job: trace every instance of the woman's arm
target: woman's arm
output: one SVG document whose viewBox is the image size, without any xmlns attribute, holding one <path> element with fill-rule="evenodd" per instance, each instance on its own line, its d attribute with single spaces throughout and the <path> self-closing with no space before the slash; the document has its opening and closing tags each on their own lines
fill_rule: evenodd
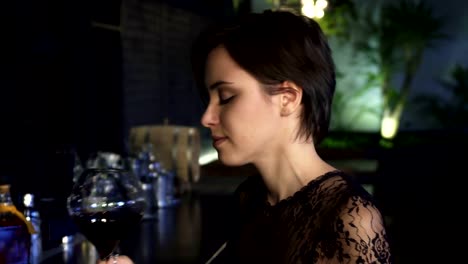
<svg viewBox="0 0 468 264">
<path fill-rule="evenodd" d="M 347 204 L 340 214 L 335 226 L 335 229 L 338 234 L 338 240 L 342 247 L 342 253 L 340 254 L 343 258 L 345 263 L 392 263 L 390 248 L 384 223 L 381 213 L 374 204 L 358 196 L 354 196 L 349 199 Z"/>
</svg>

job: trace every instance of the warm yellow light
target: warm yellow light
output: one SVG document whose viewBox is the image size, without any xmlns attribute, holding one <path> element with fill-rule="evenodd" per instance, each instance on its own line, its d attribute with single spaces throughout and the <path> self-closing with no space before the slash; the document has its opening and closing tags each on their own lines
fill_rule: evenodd
<svg viewBox="0 0 468 264">
<path fill-rule="evenodd" d="M 315 17 L 320 19 L 321 18 L 324 16 L 324 11 L 321 9 L 317 9 L 315 15 Z"/>
<path fill-rule="evenodd" d="M 382 120 L 381 131 L 381 136 L 384 138 L 388 139 L 392 139 L 396 134 L 398 126 L 398 120 L 395 118 L 391 116 L 384 116 Z"/>
<path fill-rule="evenodd" d="M 304 4 L 302 7 L 302 13 L 306 16 L 311 18 L 315 17 L 316 9 L 315 11 L 315 6 L 314 6 L 310 4 Z"/>
<path fill-rule="evenodd" d="M 317 8 L 322 10 L 322 12 L 324 8 L 325 9 L 327 7 L 328 3 L 326 0 L 317 0 L 315 4 L 315 5 Z"/>
<path fill-rule="evenodd" d="M 301 10 L 304 15 L 311 18 L 322 18 L 324 15 L 324 9 L 327 7 L 328 3 L 326 0 L 316 0 L 318 1 L 310 0 L 301 0 L 302 6 Z"/>
</svg>

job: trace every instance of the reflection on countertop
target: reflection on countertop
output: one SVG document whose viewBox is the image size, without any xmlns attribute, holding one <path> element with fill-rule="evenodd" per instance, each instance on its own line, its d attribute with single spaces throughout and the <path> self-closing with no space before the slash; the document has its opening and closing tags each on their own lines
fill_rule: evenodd
<svg viewBox="0 0 468 264">
<path fill-rule="evenodd" d="M 142 220 L 141 224 L 133 230 L 120 243 L 120 253 L 128 256 L 136 263 L 204 263 L 226 239 L 226 232 L 230 219 L 229 203 L 230 193 L 201 193 L 195 191 L 183 197 L 179 203 L 171 207 L 158 209 L 155 218 Z M 94 248 L 81 234 L 76 233 L 63 243 L 44 252 L 41 263 L 71 263 L 91 263 L 98 257 Z"/>
</svg>

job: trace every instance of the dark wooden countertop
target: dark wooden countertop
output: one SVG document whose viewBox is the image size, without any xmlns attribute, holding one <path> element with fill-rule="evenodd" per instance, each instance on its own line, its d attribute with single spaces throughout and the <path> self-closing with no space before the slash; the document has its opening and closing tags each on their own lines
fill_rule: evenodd
<svg viewBox="0 0 468 264">
<path fill-rule="evenodd" d="M 208 194 L 200 194 L 195 191 L 190 195 L 183 197 L 178 205 L 168 208 L 159 209 L 154 219 L 145 219 L 127 236 L 121 241 L 120 248 L 121 254 L 129 256 L 136 263 L 205 263 L 215 251 L 223 244 L 226 239 L 225 233 L 229 224 L 230 214 L 228 205 L 229 194 L 212 192 Z M 58 244 L 45 250 L 41 263 L 50 264 L 58 264 L 62 263 L 73 264 L 92 263 L 97 257 L 94 247 L 80 233 L 74 233 L 71 240 L 67 243 Z"/>
</svg>

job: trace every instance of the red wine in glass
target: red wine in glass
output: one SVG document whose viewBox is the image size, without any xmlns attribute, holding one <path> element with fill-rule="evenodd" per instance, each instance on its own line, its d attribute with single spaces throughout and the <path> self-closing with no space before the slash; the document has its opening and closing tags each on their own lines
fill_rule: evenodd
<svg viewBox="0 0 468 264">
<path fill-rule="evenodd" d="M 79 230 L 95 247 L 99 254 L 100 260 L 107 260 L 115 256 L 119 242 L 123 237 L 137 227 L 142 218 L 146 204 L 139 180 L 132 174 L 126 171 L 117 169 L 86 169 L 78 179 L 68 199 L 68 207 L 69 213 Z"/>
</svg>

